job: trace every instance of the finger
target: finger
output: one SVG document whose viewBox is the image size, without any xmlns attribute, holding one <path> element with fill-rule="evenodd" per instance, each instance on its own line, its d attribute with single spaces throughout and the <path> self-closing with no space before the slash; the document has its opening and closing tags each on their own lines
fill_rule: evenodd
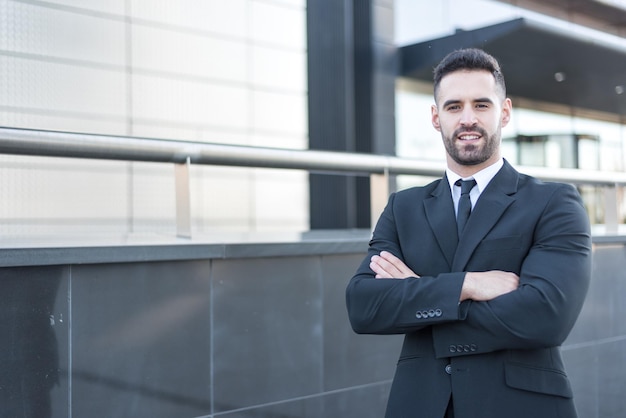
<svg viewBox="0 0 626 418">
<path fill-rule="evenodd" d="M 405 277 L 403 276 L 407 271 L 408 269 L 402 260 L 395 256 L 391 253 L 387 251 L 381 251 L 380 256 L 379 263 L 389 272 L 399 277 Z"/>
<path fill-rule="evenodd" d="M 412 271 L 403 261 L 391 253 L 387 251 L 382 251 L 380 254 L 380 258 L 384 260 L 390 265 L 388 267 L 387 264 L 383 264 L 388 271 L 392 272 L 397 277 L 403 278 L 410 277 L 420 277 Z"/>
<path fill-rule="evenodd" d="M 370 269 L 376 273 L 378 278 L 384 278 L 388 279 L 395 278 L 402 278 L 404 277 L 401 272 L 392 265 L 385 260 L 378 256 L 373 256 L 370 265 Z"/>
<path fill-rule="evenodd" d="M 372 260 L 369 266 L 371 270 L 375 273 L 376 273 L 376 278 L 390 278 L 393 276 L 383 268 L 373 257 Z"/>
<path fill-rule="evenodd" d="M 390 263 L 396 265 L 401 264 L 405 264 L 400 259 L 393 254 L 387 251 L 381 251 L 380 256 L 380 257 L 384 259 Z"/>
<path fill-rule="evenodd" d="M 399 266 L 381 257 L 378 257 L 375 262 L 379 265 L 382 270 L 383 270 L 391 277 L 399 278 L 402 277 L 402 271 Z"/>
</svg>

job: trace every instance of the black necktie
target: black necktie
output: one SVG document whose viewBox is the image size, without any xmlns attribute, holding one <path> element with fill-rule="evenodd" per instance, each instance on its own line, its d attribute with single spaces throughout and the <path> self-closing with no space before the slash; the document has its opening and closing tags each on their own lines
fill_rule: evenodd
<svg viewBox="0 0 626 418">
<path fill-rule="evenodd" d="M 457 216 L 457 220 L 458 236 L 460 237 L 466 224 L 471 212 L 471 201 L 469 195 L 472 188 L 476 185 L 476 181 L 474 179 L 466 180 L 462 180 L 458 179 L 454 184 L 461 187 L 461 194 L 458 206 Z"/>
</svg>

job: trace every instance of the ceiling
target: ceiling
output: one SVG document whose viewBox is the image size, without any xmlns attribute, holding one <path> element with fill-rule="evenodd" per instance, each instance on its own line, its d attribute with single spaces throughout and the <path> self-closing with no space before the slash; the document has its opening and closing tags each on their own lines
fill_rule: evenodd
<svg viewBox="0 0 626 418">
<path fill-rule="evenodd" d="M 479 47 L 495 56 L 500 63 L 506 80 L 508 95 L 527 99 L 626 116 L 626 42 L 623 48 L 602 43 L 540 23 L 521 18 L 469 31 L 460 30 L 452 35 L 401 47 L 400 52 L 401 64 L 400 75 L 432 83 L 432 69 L 451 50 L 468 47 Z M 560 0 L 557 2 L 570 4 L 579 2 Z"/>
<path fill-rule="evenodd" d="M 552 0 L 548 1 L 542 0 L 499 0 L 499 1 L 542 13 L 546 13 L 556 17 L 560 17 L 573 22 L 618 35 L 626 33 L 626 11 L 624 8 L 610 4 L 620 3 L 620 0 Z"/>
</svg>

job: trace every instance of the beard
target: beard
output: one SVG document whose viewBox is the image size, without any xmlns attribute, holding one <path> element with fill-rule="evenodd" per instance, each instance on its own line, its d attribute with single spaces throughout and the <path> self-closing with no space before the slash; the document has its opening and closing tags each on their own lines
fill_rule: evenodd
<svg viewBox="0 0 626 418">
<path fill-rule="evenodd" d="M 451 136 L 447 137 L 442 133 L 442 136 L 445 148 L 450 157 L 458 164 L 468 166 L 481 164 L 486 161 L 496 153 L 500 142 L 501 130 L 499 125 L 496 131 L 491 137 L 484 129 L 479 127 L 465 128 L 458 128 Z M 456 138 L 466 132 L 472 132 L 479 133 L 485 142 L 476 145 L 468 145 L 456 140 Z"/>
</svg>

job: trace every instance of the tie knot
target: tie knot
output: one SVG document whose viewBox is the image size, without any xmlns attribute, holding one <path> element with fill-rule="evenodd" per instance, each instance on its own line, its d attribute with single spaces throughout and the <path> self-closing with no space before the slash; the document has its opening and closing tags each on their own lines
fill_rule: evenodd
<svg viewBox="0 0 626 418">
<path fill-rule="evenodd" d="M 474 179 L 466 180 L 462 180 L 460 179 L 455 182 L 455 186 L 456 185 L 461 187 L 461 194 L 468 194 L 476 184 L 476 182 Z"/>
</svg>

